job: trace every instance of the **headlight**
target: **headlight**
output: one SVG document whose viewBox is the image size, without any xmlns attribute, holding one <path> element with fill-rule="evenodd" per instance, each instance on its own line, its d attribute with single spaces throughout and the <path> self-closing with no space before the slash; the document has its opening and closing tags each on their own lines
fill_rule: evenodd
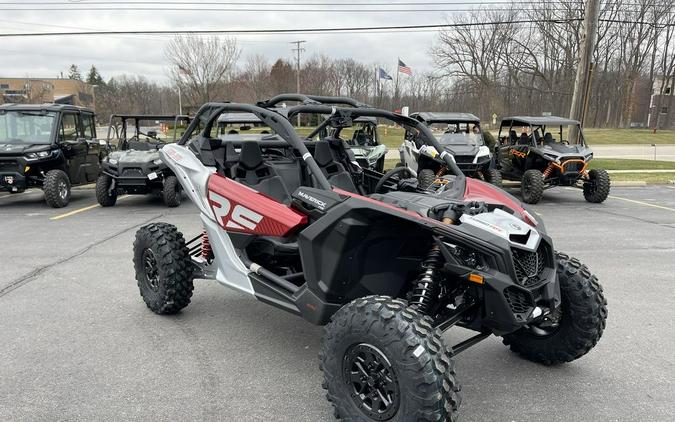
<svg viewBox="0 0 675 422">
<path fill-rule="evenodd" d="M 491 260 L 485 255 L 468 247 L 452 244 L 447 242 L 443 242 L 454 258 L 458 260 L 460 264 L 466 267 L 481 271 L 484 271 L 490 268 L 490 264 Z"/>
<path fill-rule="evenodd" d="M 109 158 L 108 161 L 111 165 L 116 165 L 118 164 L 118 160 L 117 159 Z"/>
<path fill-rule="evenodd" d="M 161 159 L 157 159 L 153 161 L 153 164 L 158 165 L 162 164 L 162 160 Z"/>
<path fill-rule="evenodd" d="M 34 152 L 28 153 L 24 157 L 29 160 L 34 160 L 48 157 L 52 154 L 51 153 L 50 151 L 42 151 L 38 152 Z"/>
<path fill-rule="evenodd" d="M 585 161 L 589 161 L 590 160 L 593 158 L 593 153 L 589 153 L 591 154 L 586 155 L 584 158 Z"/>
<path fill-rule="evenodd" d="M 543 154 L 545 158 L 550 160 L 553 161 L 558 162 L 558 157 L 554 155 L 550 154 Z"/>
</svg>

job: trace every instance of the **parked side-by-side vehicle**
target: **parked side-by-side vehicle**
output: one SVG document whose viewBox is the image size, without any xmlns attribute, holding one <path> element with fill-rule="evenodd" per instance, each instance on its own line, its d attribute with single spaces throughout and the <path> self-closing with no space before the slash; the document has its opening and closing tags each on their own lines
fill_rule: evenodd
<svg viewBox="0 0 675 422">
<path fill-rule="evenodd" d="M 69 105 L 53 104 L 0 104 L 0 189 L 12 193 L 18 193 L 30 188 L 38 188 L 43 190 L 47 204 L 55 208 L 65 207 L 69 203 L 72 186 L 87 184 L 95 181 L 100 171 L 99 165 L 104 151 L 96 137 L 95 116 L 93 110 Z"/>
<path fill-rule="evenodd" d="M 593 153 L 586 143 L 581 125 L 578 121 L 554 116 L 544 117 L 517 116 L 504 118 L 501 122 L 498 138 L 500 143 L 499 150 L 499 165 L 504 179 L 520 181 L 523 202 L 534 204 L 541 200 L 545 189 L 557 186 L 574 186 L 582 189 L 584 197 L 588 202 L 601 203 L 608 197 L 610 190 L 610 177 L 605 169 L 589 169 L 589 164 L 593 157 Z"/>
<path fill-rule="evenodd" d="M 351 421 L 457 421 L 462 389 L 457 379 L 453 359 L 459 353 L 491 335 L 501 336 L 510 349 L 533 361 L 548 364 L 568 362 L 585 355 L 596 345 L 604 330 L 607 313 L 605 298 L 596 277 L 579 261 L 557 251 L 540 218 L 519 201 L 495 186 L 465 176 L 425 123 L 387 111 L 364 107 L 340 107 L 309 103 L 289 108 L 283 117 L 273 109 L 237 103 L 205 103 L 179 142 L 166 145 L 158 152 L 198 209 L 201 226 L 188 240 L 173 224 L 157 222 L 139 228 L 133 247 L 136 280 L 146 306 L 158 314 L 174 314 L 190 304 L 195 278 L 211 279 L 324 327 L 319 355 L 327 396 L 339 418 Z M 432 190 L 422 189 L 410 169 L 400 166 L 384 174 L 355 165 L 346 140 L 333 136 L 312 141 L 298 135 L 290 120 L 301 113 L 327 116 L 317 129 L 348 129 L 360 116 L 387 120 L 413 133 L 422 145 L 435 148 L 447 169 Z M 247 141 L 218 134 L 219 116 L 230 113 L 253 113 L 276 135 Z M 475 331 L 475 336 L 448 346 L 441 333 L 456 326 Z"/>
<path fill-rule="evenodd" d="M 173 172 L 161 160 L 158 151 L 169 142 L 175 142 L 182 126 L 184 130 L 189 122 L 188 116 L 162 115 L 117 115 L 111 115 L 107 142 L 114 150 L 101 162 L 102 170 L 96 184 L 96 196 L 100 205 L 106 207 L 115 205 L 119 194 L 152 194 L 163 199 L 166 206 L 175 207 L 180 205 L 182 195 L 181 186 Z"/>
</svg>

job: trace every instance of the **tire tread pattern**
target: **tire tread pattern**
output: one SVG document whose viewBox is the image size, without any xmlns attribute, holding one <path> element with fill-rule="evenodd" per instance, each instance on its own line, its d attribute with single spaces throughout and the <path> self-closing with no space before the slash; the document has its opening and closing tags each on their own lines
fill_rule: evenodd
<svg viewBox="0 0 675 422">
<path fill-rule="evenodd" d="M 590 272 L 588 268 L 577 259 L 556 251 L 557 271 L 560 284 L 562 300 L 562 306 L 568 306 L 570 313 L 566 315 L 564 310 L 561 325 L 557 332 L 548 337 L 538 338 L 522 330 L 505 336 L 503 341 L 511 350 L 532 361 L 550 365 L 559 364 L 572 361 L 581 357 L 586 354 L 597 344 L 603 333 L 606 325 L 607 312 L 607 301 L 604 295 L 603 290 L 596 277 Z"/>
<path fill-rule="evenodd" d="M 342 356 L 336 356 L 335 349 L 341 341 L 341 335 L 352 330 L 373 333 L 388 347 L 399 349 L 407 358 L 404 364 L 398 367 L 400 383 L 403 374 L 410 382 L 411 388 L 416 390 L 416 394 L 406 396 L 402 393 L 401 400 L 408 400 L 414 404 L 413 409 L 408 408 L 405 414 L 398 414 L 392 419 L 398 421 L 456 421 L 461 399 L 460 387 L 455 377 L 454 362 L 451 358 L 451 353 L 442 338 L 439 331 L 432 327 L 431 319 L 408 307 L 405 301 L 384 296 L 367 296 L 348 303 L 333 315 L 329 324 L 324 327 L 319 355 L 320 367 L 324 375 L 323 388 L 328 390 L 327 399 L 333 405 L 335 418 L 347 421 L 360 421 L 365 420 L 351 402 L 351 398 L 341 393 L 338 384 L 341 378 Z M 415 358 L 414 351 L 421 345 L 425 351 Z M 402 402 L 400 410 L 405 409 Z"/>
</svg>

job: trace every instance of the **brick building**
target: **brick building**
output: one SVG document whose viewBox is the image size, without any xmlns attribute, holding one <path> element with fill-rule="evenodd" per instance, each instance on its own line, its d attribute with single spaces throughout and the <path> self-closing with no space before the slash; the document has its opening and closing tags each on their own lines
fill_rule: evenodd
<svg viewBox="0 0 675 422">
<path fill-rule="evenodd" d="M 62 104 L 67 104 L 91 108 L 95 108 L 95 95 L 93 86 L 82 81 L 69 79 L 53 78 L 4 78 L 0 77 L 0 104 L 5 103 L 47 103 L 52 102 Z"/>
</svg>

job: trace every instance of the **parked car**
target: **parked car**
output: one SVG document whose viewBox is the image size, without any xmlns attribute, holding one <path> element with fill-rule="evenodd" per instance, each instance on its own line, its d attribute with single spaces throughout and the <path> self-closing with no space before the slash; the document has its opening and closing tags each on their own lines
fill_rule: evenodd
<svg viewBox="0 0 675 422">
<path fill-rule="evenodd" d="M 601 203 L 608 197 L 610 190 L 610 177 L 605 169 L 589 169 L 589 164 L 593 157 L 593 153 L 586 143 L 581 125 L 579 121 L 553 116 L 546 117 L 516 116 L 504 118 L 501 122 L 499 133 L 499 166 L 504 179 L 520 181 L 523 202 L 534 204 L 541 200 L 545 189 L 557 186 L 572 186 L 582 188 L 584 197 L 588 202 Z"/>
<path fill-rule="evenodd" d="M 181 126 L 186 127 L 190 119 L 186 116 L 164 115 L 136 115 L 119 114 L 111 116 L 108 132 L 108 144 L 116 146 L 117 150 L 110 153 L 101 163 L 102 171 L 96 183 L 96 194 L 99 204 L 104 207 L 115 206 L 119 194 L 152 194 L 163 199 L 166 206 L 175 207 L 180 205 L 182 196 L 181 186 L 173 172 L 161 160 L 158 151 L 169 142 L 174 142 Z M 162 126 L 169 134 L 162 137 L 159 132 Z"/>
<path fill-rule="evenodd" d="M 467 176 L 481 179 L 497 186 L 501 186 L 501 175 L 495 164 L 495 160 L 490 150 L 485 144 L 479 118 L 469 113 L 441 112 L 418 112 L 409 115 L 429 127 L 436 137 L 441 147 L 451 155 L 462 172 Z M 443 160 L 439 159 L 440 152 L 433 147 L 425 145 L 418 139 L 417 133 L 408 131 L 399 149 L 401 160 L 400 164 L 416 171 L 421 187 L 429 187 L 436 178 L 443 175 L 446 167 Z"/>
<path fill-rule="evenodd" d="M 95 116 L 93 110 L 69 105 L 53 104 L 0 104 L 0 189 L 13 193 L 18 193 L 32 187 L 43 189 L 47 204 L 55 208 L 65 207 L 69 202 L 71 195 L 71 187 L 90 183 L 95 181 L 99 174 L 102 151 L 99 141 L 96 137 Z"/>
</svg>

